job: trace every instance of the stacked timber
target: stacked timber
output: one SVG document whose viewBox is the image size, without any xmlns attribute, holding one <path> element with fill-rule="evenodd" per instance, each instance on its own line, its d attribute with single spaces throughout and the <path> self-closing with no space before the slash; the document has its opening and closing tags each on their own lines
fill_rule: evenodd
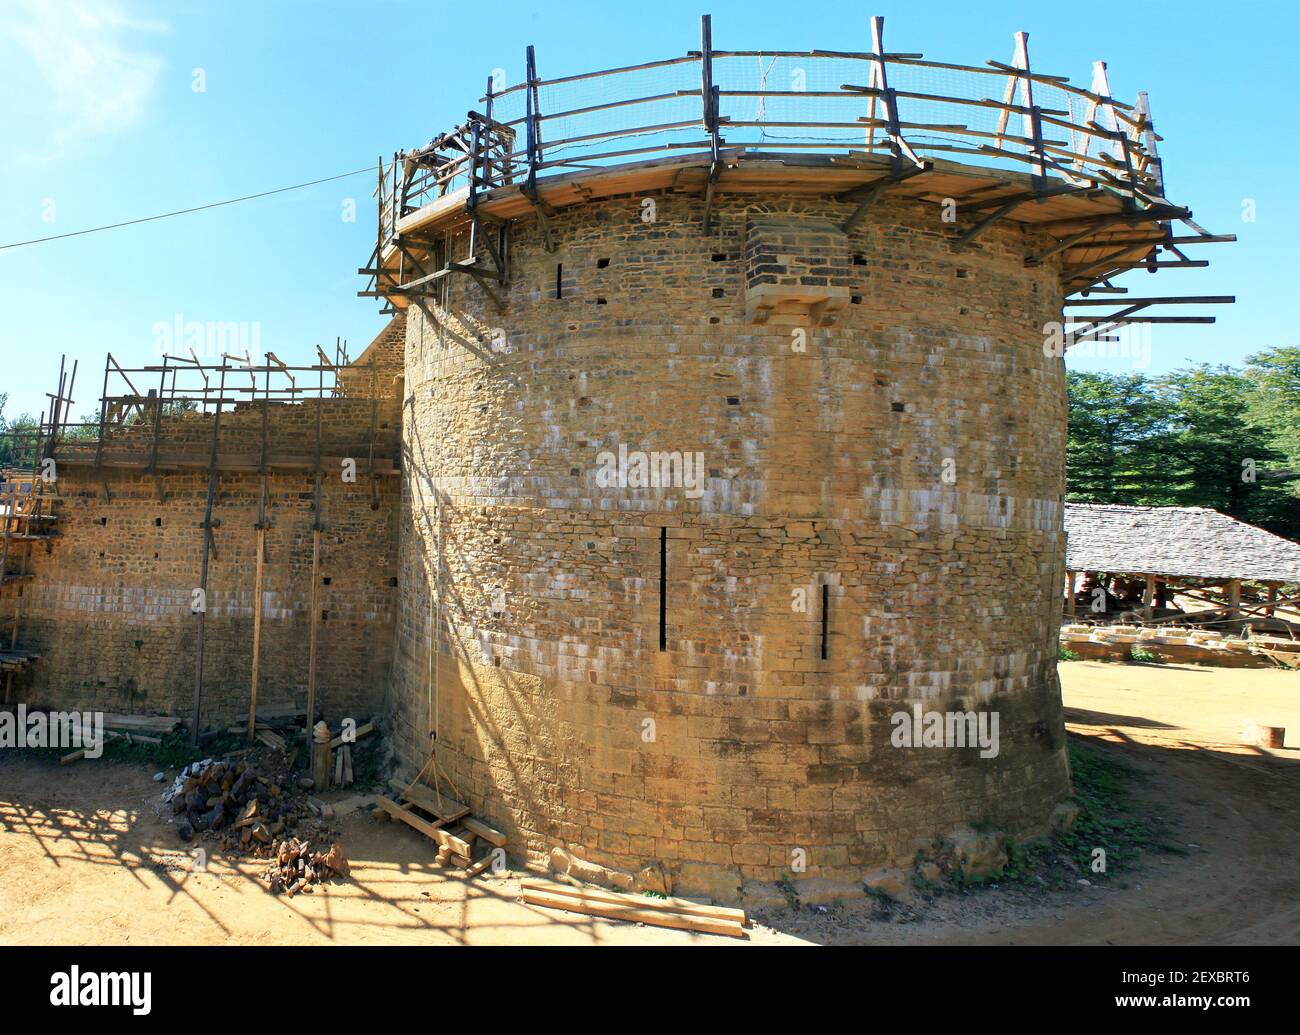
<svg viewBox="0 0 1300 1035">
<path fill-rule="evenodd" d="M 521 886 L 521 897 L 525 903 L 610 919 L 733 937 L 745 937 L 746 916 L 743 910 L 691 902 L 683 899 L 643 895 L 629 895 L 592 887 L 579 887 L 536 880 L 524 880 Z"/>
<path fill-rule="evenodd" d="M 382 795 L 376 798 L 377 807 L 372 814 L 377 819 L 395 819 L 422 833 L 438 846 L 436 861 L 439 865 L 455 864 L 461 867 L 467 877 L 476 877 L 488 869 L 508 842 L 504 834 L 472 816 L 468 807 L 420 781 L 408 785 L 389 781 L 398 796 L 396 800 Z M 479 860 L 474 858 L 480 844 L 484 850 Z"/>
</svg>

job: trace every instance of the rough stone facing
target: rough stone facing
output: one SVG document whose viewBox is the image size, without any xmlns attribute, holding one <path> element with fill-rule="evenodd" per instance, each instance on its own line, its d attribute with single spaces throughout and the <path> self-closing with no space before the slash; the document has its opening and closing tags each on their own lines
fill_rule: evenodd
<svg viewBox="0 0 1300 1035">
<path fill-rule="evenodd" d="M 23 700 L 53 707 L 192 715 L 198 619 L 191 613 L 191 593 L 199 585 L 208 477 L 205 469 L 149 474 L 140 469 L 87 466 L 94 445 L 61 449 L 58 471 L 57 538 L 34 545 L 22 606 L 22 643 L 42 654 L 17 689 Z M 319 589 L 318 704 L 331 721 L 380 712 L 388 680 L 397 578 L 395 541 L 400 479 L 390 474 L 372 480 L 366 472 L 372 412 L 376 412 L 376 458 L 396 462 L 400 421 L 396 396 L 390 400 L 329 399 L 322 405 L 323 452 L 333 460 L 351 456 L 362 472 L 346 483 L 336 462 L 323 474 L 321 490 L 322 552 Z M 202 718 L 205 724 L 247 720 L 250 696 L 257 526 L 262 481 L 257 473 L 221 470 L 216 484 L 214 544 L 209 566 Z M 308 470 L 269 474 L 259 704 L 305 706 L 309 649 L 315 476 Z M 315 435 L 315 404 L 271 406 L 268 437 L 276 449 L 311 456 Z M 163 454 L 205 459 L 212 434 L 212 416 L 190 413 L 163 418 L 160 437 Z M 247 404 L 222 415 L 220 454 L 256 456 L 261 445 L 261 407 Z M 115 457 L 147 457 L 153 429 L 147 421 L 110 442 Z"/>
<path fill-rule="evenodd" d="M 902 865 L 962 825 L 990 825 L 1020 838 L 1041 832 L 1069 786 L 1056 664 L 1065 424 L 1063 364 L 1043 351 L 1043 323 L 1061 318 L 1057 269 L 1022 263 L 1043 240 L 1017 225 L 995 226 L 967 251 L 954 251 L 932 205 L 884 200 L 848 238 L 834 230 L 852 206 L 802 196 L 722 197 L 707 237 L 699 197 L 665 191 L 648 225 L 637 195 L 562 210 L 549 220 L 559 250 L 547 253 L 531 220 L 516 222 L 503 312 L 468 278 L 448 282 L 443 303 L 408 311 L 400 595 L 390 708 L 401 755 L 411 770 L 425 765 L 435 729 L 438 762 L 464 799 L 537 864 L 560 845 L 603 865 L 632 872 L 659 862 L 678 889 L 734 897 L 743 882 L 788 879 L 854 883 L 881 866 Z M 890 716 L 917 701 L 934 710 L 996 709 L 1002 746 L 993 760 L 964 749 L 903 750 L 892 746 Z M 752 320 L 746 293 L 766 276 L 849 295 L 832 326 Z M 625 453 L 703 455 L 701 492 L 603 476 L 601 455 Z M 660 649 L 660 569 L 666 554 L 665 650 Z"/>
</svg>

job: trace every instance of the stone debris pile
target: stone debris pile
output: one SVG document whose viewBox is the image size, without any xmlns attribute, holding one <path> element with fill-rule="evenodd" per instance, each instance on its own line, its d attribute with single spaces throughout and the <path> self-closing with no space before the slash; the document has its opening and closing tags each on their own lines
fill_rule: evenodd
<svg viewBox="0 0 1300 1035">
<path fill-rule="evenodd" d="M 215 761 L 209 758 L 186 766 L 163 797 L 179 820 L 178 835 L 187 842 L 197 834 L 210 831 L 221 836 L 222 848 L 249 847 L 254 841 L 267 846 L 293 826 L 302 813 L 298 806 L 284 790 L 279 778 L 267 775 L 251 761 Z"/>
<path fill-rule="evenodd" d="M 334 842 L 327 852 L 312 852 L 310 843 L 294 838 L 274 842 L 270 861 L 263 875 L 272 894 L 285 893 L 289 898 L 301 891 L 309 894 L 315 886 L 333 877 L 348 877 L 350 868 L 340 843 Z"/>
<path fill-rule="evenodd" d="M 158 817 L 177 826 L 178 837 L 186 843 L 198 840 L 216 842 L 217 851 L 267 861 L 260 875 L 274 895 L 310 892 L 334 878 L 349 877 L 350 866 L 330 822 L 335 813 L 330 805 L 310 795 L 318 785 L 293 767 L 297 756 L 269 746 L 243 749 L 217 758 L 208 757 L 185 766 L 161 795 Z M 154 777 L 162 783 L 168 778 L 160 772 Z M 313 850 L 312 845 L 329 846 L 328 850 Z"/>
<path fill-rule="evenodd" d="M 275 892 L 308 886 L 334 876 L 346 876 L 349 868 L 341 846 L 336 841 L 328 852 L 311 853 L 310 842 L 329 843 L 332 836 L 323 826 L 333 810 L 305 793 L 314 786 L 310 779 L 296 777 L 291 762 L 282 752 L 267 750 L 243 758 L 203 759 L 186 766 L 162 795 L 164 813 L 168 804 L 181 841 L 189 842 L 199 838 L 216 841 L 221 851 L 271 860 L 265 875 Z"/>
</svg>

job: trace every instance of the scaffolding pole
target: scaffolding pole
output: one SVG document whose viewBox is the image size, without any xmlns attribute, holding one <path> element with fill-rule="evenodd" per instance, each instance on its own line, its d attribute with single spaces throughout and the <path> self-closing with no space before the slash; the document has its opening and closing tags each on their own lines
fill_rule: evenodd
<svg viewBox="0 0 1300 1035">
<path fill-rule="evenodd" d="M 260 650 L 263 609 L 266 516 L 266 481 L 263 475 L 258 520 L 256 527 L 256 548 L 257 552 L 255 574 L 254 619 L 252 639 L 252 654 L 250 688 L 250 700 L 247 735 L 248 742 L 252 743 L 255 737 L 256 716 L 260 670 Z"/>
<path fill-rule="evenodd" d="M 212 516 L 216 496 L 218 443 L 225 375 L 225 367 L 221 368 L 221 384 L 215 408 L 206 503 L 202 527 L 204 532 L 200 579 L 201 607 L 198 616 L 192 737 L 192 743 L 197 746 L 199 739 L 203 690 L 203 674 L 207 601 L 207 589 L 213 525 Z"/>
</svg>

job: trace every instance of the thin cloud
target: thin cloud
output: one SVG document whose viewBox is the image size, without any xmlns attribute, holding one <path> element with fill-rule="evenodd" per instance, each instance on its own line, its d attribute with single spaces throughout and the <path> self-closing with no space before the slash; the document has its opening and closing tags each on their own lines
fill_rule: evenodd
<svg viewBox="0 0 1300 1035">
<path fill-rule="evenodd" d="M 44 84 L 33 82 L 26 87 L 27 103 L 41 111 L 49 130 L 42 157 L 65 157 L 89 138 L 121 133 L 132 127 L 143 116 L 164 66 L 162 56 L 142 45 L 141 36 L 155 36 L 170 31 L 167 23 L 133 18 L 114 0 L 87 3 L 82 0 L 21 0 L 21 12 L 0 22 L 0 35 L 16 44 L 31 61 Z"/>
</svg>

